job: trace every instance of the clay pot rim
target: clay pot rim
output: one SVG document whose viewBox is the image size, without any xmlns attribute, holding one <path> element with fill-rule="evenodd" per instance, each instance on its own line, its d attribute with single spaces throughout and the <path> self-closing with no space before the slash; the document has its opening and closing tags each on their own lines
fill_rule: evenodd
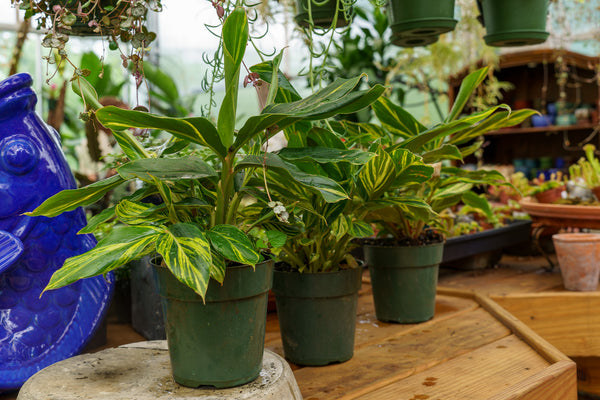
<svg viewBox="0 0 600 400">
<path fill-rule="evenodd" d="M 560 234 L 556 234 L 552 235 L 553 240 L 563 241 L 564 242 L 600 242 L 600 233 L 564 233 Z"/>
</svg>

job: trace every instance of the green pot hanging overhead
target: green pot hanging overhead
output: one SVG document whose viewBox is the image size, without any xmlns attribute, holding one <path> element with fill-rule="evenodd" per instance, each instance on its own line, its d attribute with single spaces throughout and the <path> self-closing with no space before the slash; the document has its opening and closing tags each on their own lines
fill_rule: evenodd
<svg viewBox="0 0 600 400">
<path fill-rule="evenodd" d="M 454 12 L 455 0 L 422 0 L 418 1 L 410 0 L 390 0 L 388 7 L 388 12 L 392 34 L 392 43 L 405 47 L 421 46 L 433 43 L 438 40 L 439 35 L 450 31 L 455 28 L 457 21 L 454 17 Z"/>
<path fill-rule="evenodd" d="M 345 6 L 342 0 L 296 0 L 297 13 L 294 19 L 299 26 L 306 27 L 310 27 L 310 19 L 312 15 L 313 26 L 326 29 L 331 27 L 337 10 L 338 10 L 337 19 L 335 27 L 337 28 L 347 26 L 351 21 L 349 13 L 344 12 Z"/>
<path fill-rule="evenodd" d="M 484 39 L 487 45 L 499 47 L 509 47 L 531 45 L 542 43 L 548 38 L 549 34 L 546 30 L 546 23 L 548 11 L 549 0 L 478 0 L 478 4 L 483 17 L 483 23 L 487 33 Z"/>
</svg>

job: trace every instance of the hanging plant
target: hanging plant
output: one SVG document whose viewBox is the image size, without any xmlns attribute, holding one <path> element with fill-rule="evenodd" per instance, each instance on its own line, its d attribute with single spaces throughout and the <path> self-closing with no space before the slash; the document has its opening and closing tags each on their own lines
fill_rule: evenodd
<svg viewBox="0 0 600 400">
<path fill-rule="evenodd" d="M 99 36 L 108 42 L 108 47 L 112 50 L 120 50 L 124 68 L 133 63 L 132 70 L 138 84 L 142 83 L 141 68 L 145 54 L 156 37 L 155 32 L 150 32 L 147 27 L 147 18 L 149 11 L 158 12 L 162 10 L 161 0 L 12 0 L 13 5 L 25 11 L 25 19 L 36 19 L 38 28 L 47 30 L 41 45 L 49 50 L 49 54 L 43 57 L 49 64 L 57 64 L 57 71 L 66 62 L 74 68 L 74 80 L 80 76 L 86 76 L 88 72 L 80 69 L 69 59 L 66 46 L 70 36 Z M 130 44 L 130 49 L 124 51 L 120 48 L 119 43 L 125 43 Z"/>
</svg>

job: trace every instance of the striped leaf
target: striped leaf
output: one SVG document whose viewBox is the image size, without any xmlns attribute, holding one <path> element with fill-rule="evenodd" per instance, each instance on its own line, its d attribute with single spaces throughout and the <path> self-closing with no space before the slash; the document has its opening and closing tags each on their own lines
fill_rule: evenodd
<svg viewBox="0 0 600 400">
<path fill-rule="evenodd" d="M 124 226 L 115 228 L 93 248 L 86 253 L 67 259 L 62 267 L 54 273 L 44 291 L 60 288 L 81 279 L 107 273 L 131 261 L 138 259 L 155 251 L 155 244 L 160 232 L 157 228 L 146 226 Z"/>
<path fill-rule="evenodd" d="M 445 120 L 445 122 L 449 122 L 455 120 L 462 112 L 464 108 L 476 87 L 478 87 L 488 74 L 489 67 L 485 67 L 471 73 L 466 77 L 463 80 L 460 87 L 452 108 L 449 114 Z"/>
<path fill-rule="evenodd" d="M 189 223 L 178 223 L 168 227 L 159 237 L 157 241 L 157 251 L 163 258 L 163 260 L 169 269 L 178 280 L 192 289 L 204 299 L 205 294 L 208 286 L 212 268 L 212 260 L 210 244 L 204 232 L 196 225 Z"/>
<path fill-rule="evenodd" d="M 385 89 L 382 85 L 376 85 L 368 90 L 353 92 L 354 88 L 361 82 L 362 76 L 349 79 L 339 79 L 317 92 L 303 99 L 289 103 L 272 104 L 265 107 L 260 115 L 249 118 L 239 131 L 233 146 L 232 150 L 236 152 L 261 132 L 268 128 L 275 126 L 281 129 L 303 120 L 310 121 L 326 119 L 339 114 L 353 113 L 366 107 L 382 95 Z"/>
<path fill-rule="evenodd" d="M 178 158 L 157 158 L 143 159 L 132 161 L 117 168 L 117 172 L 125 179 L 140 179 L 147 182 L 153 182 L 153 177 L 162 180 L 169 180 L 173 181 L 185 179 L 189 180 L 216 177 L 217 173 L 211 166 L 198 157 L 192 156 L 186 156 Z"/>
<path fill-rule="evenodd" d="M 394 186 L 395 188 L 422 183 L 430 179 L 434 171 L 433 167 L 423 162 L 422 158 L 407 150 L 403 149 L 398 149 L 389 153 L 395 164 L 396 168 L 396 176 L 394 182 Z"/>
<path fill-rule="evenodd" d="M 225 258 L 229 260 L 243 264 L 254 265 L 259 261 L 260 257 L 259 253 L 255 251 L 253 244 L 244 232 L 232 225 L 217 225 L 207 232 L 209 238 L 213 249 Z"/>
<path fill-rule="evenodd" d="M 436 163 L 445 160 L 462 160 L 463 156 L 462 152 L 455 145 L 445 144 L 431 151 L 425 152 L 423 155 L 423 161 L 430 164 Z M 481 144 L 479 142 L 479 147 Z"/>
<path fill-rule="evenodd" d="M 389 99 L 386 97 L 380 97 L 377 101 L 373 103 L 372 107 L 375 114 L 384 127 L 392 134 L 405 138 L 410 138 L 418 135 L 428 129 L 411 115 L 411 114 L 401 107 L 395 104 Z"/>
<path fill-rule="evenodd" d="M 375 154 L 359 150 L 352 150 L 338 149 L 326 147 L 312 147 L 292 148 L 284 148 L 278 153 L 281 158 L 292 161 L 295 160 L 311 160 L 318 163 L 325 163 L 346 162 L 357 165 L 361 165 L 367 162 Z"/>
<path fill-rule="evenodd" d="M 116 214 L 121 222 L 129 225 L 156 224 L 160 224 L 169 220 L 166 215 L 159 213 L 165 210 L 165 206 L 131 201 L 124 199 L 117 204 L 115 208 Z"/>
<path fill-rule="evenodd" d="M 71 211 L 79 207 L 92 204 L 100 200 L 106 193 L 127 181 L 118 175 L 108 178 L 78 189 L 74 189 L 64 190 L 47 199 L 33 211 L 24 213 L 29 216 L 39 216 L 54 217 L 64 212 Z"/>
<path fill-rule="evenodd" d="M 358 220 L 351 221 L 349 228 L 349 233 L 352 237 L 359 238 L 363 238 L 373 236 L 374 232 L 371 225 L 367 222 Z"/>
<path fill-rule="evenodd" d="M 298 168 L 294 165 L 281 159 L 277 154 L 270 153 L 260 156 L 249 155 L 236 165 L 236 172 L 246 168 L 259 168 L 266 167 L 273 175 L 277 175 L 274 179 L 279 179 L 283 182 L 294 181 L 311 190 L 320 194 L 326 202 L 336 202 L 342 200 L 347 199 L 348 195 L 340 185 L 334 181 L 326 177 L 317 175 L 308 174 Z"/>
<path fill-rule="evenodd" d="M 210 278 L 211 278 L 222 284 L 224 282 L 226 271 L 226 262 L 223 256 L 219 254 L 213 249 L 211 249 L 212 261 L 212 267 L 210 273 Z"/>
<path fill-rule="evenodd" d="M 480 210 L 484 213 L 489 220 L 494 220 L 494 214 L 492 210 L 491 206 L 485 195 L 485 194 L 478 195 L 471 191 L 467 191 L 462 196 L 462 201 L 467 205 Z"/>
<path fill-rule="evenodd" d="M 396 170 L 393 158 L 386 151 L 378 151 L 377 155 L 369 160 L 358 173 L 357 182 L 357 186 L 363 199 L 368 200 L 372 200 L 381 196 L 384 192 L 390 188 L 394 181 L 396 176 Z"/>
<path fill-rule="evenodd" d="M 112 106 L 108 106 L 100 109 L 96 112 L 97 119 L 105 126 L 114 131 L 121 131 L 129 128 L 152 129 L 164 130 L 176 137 L 185 140 L 210 148 L 218 155 L 223 158 L 227 155 L 227 150 L 221 141 L 217 130 L 212 122 L 206 118 L 201 117 L 185 118 L 178 118 L 161 116 L 145 112 L 132 110 L 125 110 Z"/>
</svg>

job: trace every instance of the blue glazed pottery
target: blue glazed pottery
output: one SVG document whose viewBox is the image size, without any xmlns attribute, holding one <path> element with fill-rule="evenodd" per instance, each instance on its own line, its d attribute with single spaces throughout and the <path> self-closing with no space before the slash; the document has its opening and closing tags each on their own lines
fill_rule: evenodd
<svg viewBox="0 0 600 400">
<path fill-rule="evenodd" d="M 24 212 L 31 211 L 47 198 L 61 190 L 76 188 L 76 183 L 61 150 L 58 133 L 44 123 L 34 110 L 37 99 L 31 87 L 33 79 L 27 74 L 16 74 L 0 83 L 0 392 L 19 388 L 27 379 L 42 368 L 80 352 L 101 322 L 109 303 L 113 285 L 102 277 L 90 278 L 60 289 L 41 294 L 54 271 L 61 267 L 66 259 L 91 249 L 96 243 L 92 235 L 76 235 L 86 223 L 84 211 L 80 209 L 65 213 L 53 218 L 24 216 Z"/>
</svg>

